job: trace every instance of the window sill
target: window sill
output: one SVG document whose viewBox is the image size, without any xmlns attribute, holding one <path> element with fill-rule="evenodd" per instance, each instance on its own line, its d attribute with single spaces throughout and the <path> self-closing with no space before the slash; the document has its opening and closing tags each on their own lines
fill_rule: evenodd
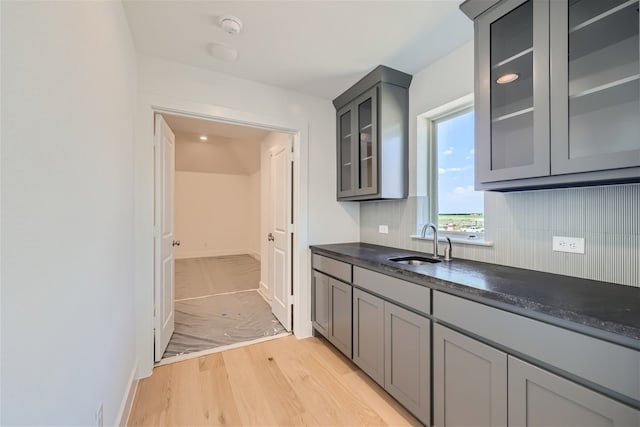
<svg viewBox="0 0 640 427">
<path fill-rule="evenodd" d="M 467 237 L 463 236 L 459 236 L 443 234 L 439 235 L 438 242 L 446 242 L 446 237 L 449 237 L 452 243 L 476 246 L 493 247 L 494 243 L 491 241 L 484 240 L 484 238 L 479 238 L 471 239 Z M 427 236 L 423 238 L 419 235 L 411 235 L 410 238 L 417 240 L 433 241 L 433 236 L 431 235 Z"/>
</svg>

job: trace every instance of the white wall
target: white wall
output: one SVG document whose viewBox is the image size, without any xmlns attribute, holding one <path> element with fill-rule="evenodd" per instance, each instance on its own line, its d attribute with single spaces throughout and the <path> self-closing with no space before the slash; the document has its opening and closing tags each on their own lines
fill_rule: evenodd
<svg viewBox="0 0 640 427">
<path fill-rule="evenodd" d="M 140 362 L 139 375 L 149 375 L 152 367 L 152 311 L 153 253 L 151 244 L 153 237 L 153 171 L 152 150 L 153 108 L 175 111 L 185 111 L 238 123 L 260 124 L 275 130 L 296 132 L 295 144 L 296 174 L 299 181 L 294 200 L 298 215 L 298 223 L 295 231 L 296 243 L 294 280 L 300 291 L 294 296 L 296 335 L 307 336 L 311 334 L 310 312 L 309 255 L 308 245 L 313 244 L 359 240 L 359 205 L 355 203 L 336 203 L 335 148 L 335 111 L 330 101 L 262 84 L 151 57 L 139 56 L 139 104 L 136 129 L 135 173 L 136 187 L 135 193 L 136 211 L 135 217 L 136 303 L 138 308 L 137 339 Z"/>
<path fill-rule="evenodd" d="M 409 99 L 409 196 L 424 196 L 426 192 L 426 173 L 424 167 L 426 163 L 427 153 L 426 135 L 418 135 L 417 116 L 423 114 L 440 106 L 474 92 L 474 43 L 470 41 L 414 75 L 410 88 Z M 420 164 L 422 169 L 417 168 Z M 472 25 L 470 20 L 468 25 Z"/>
<path fill-rule="evenodd" d="M 175 238 L 182 243 L 174 251 L 176 258 L 188 258 L 243 254 L 250 254 L 258 258 L 260 250 L 255 249 L 260 227 L 259 212 L 252 211 L 252 203 L 256 203 L 255 184 L 251 178 L 257 175 L 259 184 L 260 154 L 260 141 L 248 141 L 214 137 L 205 142 L 199 140 L 193 141 L 177 132 L 176 136 L 175 165 L 176 169 L 175 184 Z"/>
<path fill-rule="evenodd" d="M 100 402 L 104 402 L 104 425 L 116 423 L 136 365 L 135 354 L 133 264 L 133 120 L 136 90 L 136 58 L 121 2 L 1 2 L 2 11 L 2 235 L 1 346 L 2 350 L 1 405 L 2 425 L 96 425 L 95 414 Z"/>
<path fill-rule="evenodd" d="M 258 220 L 250 215 L 251 191 L 250 175 L 243 175 L 176 171 L 175 178 L 175 237 L 182 244 L 174 250 L 175 258 L 186 258 L 246 254 L 251 252 L 251 231 L 257 229 Z M 257 224 L 250 224 L 254 220 Z"/>
</svg>

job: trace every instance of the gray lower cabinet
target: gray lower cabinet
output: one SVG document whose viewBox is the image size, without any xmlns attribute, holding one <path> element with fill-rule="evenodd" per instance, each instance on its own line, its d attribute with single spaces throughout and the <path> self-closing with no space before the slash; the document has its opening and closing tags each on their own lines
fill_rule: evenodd
<svg viewBox="0 0 640 427">
<path fill-rule="evenodd" d="M 312 293 L 312 321 L 313 327 L 336 347 L 348 357 L 351 358 L 352 341 L 352 286 L 330 277 L 320 272 L 313 270 Z"/>
<path fill-rule="evenodd" d="M 509 402 L 508 406 L 509 416 L 509 426 L 640 426 L 640 411 L 627 406 L 577 384 L 509 355 L 508 365 L 509 379 Z"/>
<path fill-rule="evenodd" d="M 327 339 L 337 348 L 348 357 L 352 358 L 352 286 L 329 277 L 329 318 Z"/>
<path fill-rule="evenodd" d="M 470 426 L 507 426 L 507 354 L 436 323 L 434 327 L 433 354 L 434 378 L 434 424 L 439 427 Z"/>
<path fill-rule="evenodd" d="M 312 290 L 312 323 L 314 328 L 321 334 L 327 338 L 329 331 L 329 277 L 317 271 L 313 271 Z"/>
<path fill-rule="evenodd" d="M 430 320 L 393 304 L 385 302 L 384 308 L 385 371 L 385 389 L 420 420 L 426 425 L 430 424 L 430 385 L 431 381 L 430 368 Z"/>
<path fill-rule="evenodd" d="M 358 289 L 353 289 L 353 361 L 378 384 L 384 387 L 384 308 L 385 303 L 382 299 Z"/>
</svg>

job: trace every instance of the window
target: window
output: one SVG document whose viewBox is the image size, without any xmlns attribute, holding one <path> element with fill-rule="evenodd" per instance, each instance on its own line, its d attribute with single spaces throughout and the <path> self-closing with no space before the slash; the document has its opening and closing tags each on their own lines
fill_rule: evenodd
<svg viewBox="0 0 640 427">
<path fill-rule="evenodd" d="M 438 229 L 444 232 L 472 239 L 482 237 L 484 233 L 484 192 L 474 190 L 474 112 L 468 101 L 454 108 L 449 108 L 437 115 L 427 119 L 429 128 L 430 174 L 429 197 L 432 202 L 429 210 L 431 222 L 436 223 L 433 219 L 437 218 Z"/>
</svg>

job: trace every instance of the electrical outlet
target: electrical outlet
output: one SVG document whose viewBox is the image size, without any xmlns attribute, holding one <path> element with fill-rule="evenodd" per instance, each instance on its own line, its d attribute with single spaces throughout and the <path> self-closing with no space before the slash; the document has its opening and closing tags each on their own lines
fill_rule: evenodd
<svg viewBox="0 0 640 427">
<path fill-rule="evenodd" d="M 103 427 L 104 423 L 103 422 L 103 403 L 101 402 L 96 412 L 96 426 L 99 427 Z"/>
<path fill-rule="evenodd" d="M 585 242 L 584 238 L 577 238 L 558 236 L 553 236 L 553 251 L 565 252 L 574 253 L 585 254 Z"/>
<path fill-rule="evenodd" d="M 386 234 L 388 234 L 388 225 L 379 225 L 379 233 Z"/>
</svg>

